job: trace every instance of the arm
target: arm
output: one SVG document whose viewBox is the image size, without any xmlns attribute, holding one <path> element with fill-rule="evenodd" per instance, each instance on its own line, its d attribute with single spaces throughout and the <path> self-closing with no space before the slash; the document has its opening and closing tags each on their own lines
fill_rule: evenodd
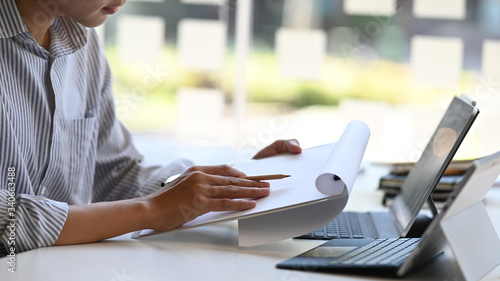
<svg viewBox="0 0 500 281">
<path fill-rule="evenodd" d="M 64 203 L 51 200 L 37 196 L 26 194 L 18 194 L 17 190 L 22 190 L 26 187 L 20 185 L 16 187 L 15 197 L 11 192 L 6 189 L 0 189 L 0 256 L 13 252 L 18 253 L 33 249 L 52 245 L 57 238 L 66 218 L 68 205 Z M 3 179 L 0 175 L 0 179 Z"/>
<path fill-rule="evenodd" d="M 131 98 L 115 102 L 112 87 L 112 74 L 102 48 L 97 56 L 102 58 L 100 66 L 97 72 L 102 73 L 100 83 L 99 104 L 96 110 L 96 117 L 98 121 L 97 142 L 96 146 L 97 152 L 93 163 L 95 164 L 94 173 L 92 202 L 114 201 L 135 198 L 151 194 L 159 189 L 159 184 L 172 175 L 181 174 L 194 164 L 190 161 L 181 159 L 165 165 L 149 165 L 143 161 L 143 157 L 134 146 L 132 135 L 117 117 L 118 112 L 125 118 L 129 115 L 131 108 L 130 102 L 137 102 Z M 92 31 L 91 36 L 94 41 L 98 41 L 97 35 Z"/>
<path fill-rule="evenodd" d="M 66 221 L 60 234 L 54 245 L 63 245 L 84 243 L 88 243 L 102 240 L 147 227 L 144 219 L 146 207 L 141 201 L 135 199 L 112 202 L 104 202 L 85 205 L 74 205 L 69 207 L 68 215 Z"/>
<path fill-rule="evenodd" d="M 141 229 L 154 229 L 160 231 L 164 231 L 175 228 L 203 214 L 213 211 L 243 210 L 253 208 L 257 203 L 253 200 L 239 200 L 243 199 L 255 199 L 269 195 L 269 183 L 240 179 L 244 174 L 223 164 L 222 166 L 192 167 L 168 186 L 152 194 L 138 198 L 111 202 L 106 202 L 84 205 L 70 206 L 66 222 L 55 245 L 73 244 L 93 242 Z"/>
<path fill-rule="evenodd" d="M 111 74 L 101 49 L 102 63 L 98 72 L 103 73 L 99 101 L 95 114 L 98 121 L 94 180 L 92 204 L 70 206 L 67 217 L 55 245 L 83 243 L 97 241 L 136 230 L 148 228 L 159 230 L 172 229 L 208 211 L 248 209 L 256 205 L 254 201 L 232 200 L 239 198 L 255 198 L 267 195 L 269 190 L 260 188 L 266 184 L 253 181 L 247 181 L 234 178 L 242 175 L 242 173 L 224 166 L 218 167 L 194 167 L 186 170 L 191 163 L 181 161 L 164 167 L 143 165 L 141 156 L 134 147 L 130 134 L 116 118 L 116 111 L 127 107 L 119 104 L 115 107 L 111 86 Z M 158 191 L 159 184 L 172 174 L 176 174 L 186 171 L 180 178 L 165 188 Z"/>
<path fill-rule="evenodd" d="M 19 129 L 14 128 L 23 128 L 26 118 L 13 118 L 8 112 L 17 112 L 11 103 L 7 108 L 1 99 L 0 100 L 0 144 L 0 256 L 14 252 L 18 253 L 33 249 L 52 245 L 57 238 L 66 220 L 68 209 L 68 204 L 40 196 L 40 181 L 36 174 L 30 174 L 29 170 L 34 171 L 38 163 L 44 163 L 44 159 L 40 156 L 34 159 L 27 159 L 26 155 L 36 155 L 33 143 L 35 130 L 31 128 Z M 4 100 L 8 100 L 8 96 L 3 96 Z"/>
<path fill-rule="evenodd" d="M 100 123 L 98 137 L 95 181 L 93 201 L 113 201 L 74 206 L 70 206 L 67 219 L 55 245 L 82 243 L 97 241 L 118 235 L 141 229 L 152 229 L 163 231 L 177 227 L 205 213 L 212 211 L 241 210 L 252 208 L 256 203 L 252 200 L 237 200 L 243 198 L 258 198 L 269 195 L 269 184 L 237 178 L 244 174 L 226 166 L 204 167 L 191 167 L 183 175 L 163 189 L 158 190 L 158 184 L 170 175 L 184 171 L 189 164 L 185 163 L 163 167 L 145 167 L 140 163 L 142 158 L 133 146 L 129 133 L 116 118 L 113 97 L 111 90 L 111 74 L 106 64 L 103 86 L 103 94 L 99 110 Z M 292 152 L 297 152 L 297 147 L 292 145 Z M 273 151 L 268 151 L 266 155 L 271 155 Z M 286 152 L 278 149 L 274 152 Z M 275 147 L 278 142 L 270 146 Z"/>
</svg>

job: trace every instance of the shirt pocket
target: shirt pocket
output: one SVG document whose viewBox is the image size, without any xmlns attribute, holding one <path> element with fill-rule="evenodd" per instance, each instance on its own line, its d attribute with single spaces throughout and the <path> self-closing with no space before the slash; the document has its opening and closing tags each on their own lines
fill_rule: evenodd
<svg viewBox="0 0 500 281">
<path fill-rule="evenodd" d="M 69 136 L 71 136 L 70 147 L 70 155 L 69 159 L 70 167 L 70 177 L 69 182 L 71 190 L 72 188 L 74 198 L 82 202 L 76 202 L 74 203 L 82 204 L 89 203 L 92 199 L 92 189 L 94 177 L 97 137 L 97 122 L 95 117 L 88 117 L 90 118 L 76 119 L 71 121 Z"/>
</svg>

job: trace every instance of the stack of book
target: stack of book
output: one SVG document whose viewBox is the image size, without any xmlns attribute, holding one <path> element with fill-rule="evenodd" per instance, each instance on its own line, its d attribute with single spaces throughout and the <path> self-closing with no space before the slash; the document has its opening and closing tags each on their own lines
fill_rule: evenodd
<svg viewBox="0 0 500 281">
<path fill-rule="evenodd" d="M 432 195 L 432 197 L 437 206 L 442 205 L 439 203 L 444 203 L 457 185 L 461 180 L 467 168 L 471 165 L 473 160 L 459 160 L 455 161 L 452 161 L 437 185 Z M 378 188 L 384 192 L 382 204 L 385 206 L 391 205 L 393 200 L 400 190 L 406 179 L 406 177 L 415 163 L 404 162 L 406 163 L 391 163 L 391 170 L 386 176 L 381 177 Z"/>
</svg>

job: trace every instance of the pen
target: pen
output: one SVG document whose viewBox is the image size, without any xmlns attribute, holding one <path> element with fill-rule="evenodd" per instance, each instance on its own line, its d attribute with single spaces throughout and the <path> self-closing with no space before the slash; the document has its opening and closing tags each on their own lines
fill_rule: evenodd
<svg viewBox="0 0 500 281">
<path fill-rule="evenodd" d="M 267 175 L 250 176 L 240 177 L 243 179 L 260 181 L 261 180 L 273 180 L 282 179 L 288 177 L 292 176 L 291 175 L 277 174 L 271 174 Z"/>
<path fill-rule="evenodd" d="M 274 180 L 286 178 L 291 176 L 292 175 L 276 174 L 271 174 L 267 175 L 250 176 L 240 177 L 243 179 L 259 181 L 264 180 Z M 163 187 L 171 180 L 167 180 L 167 181 L 161 183 L 161 187 Z"/>
</svg>

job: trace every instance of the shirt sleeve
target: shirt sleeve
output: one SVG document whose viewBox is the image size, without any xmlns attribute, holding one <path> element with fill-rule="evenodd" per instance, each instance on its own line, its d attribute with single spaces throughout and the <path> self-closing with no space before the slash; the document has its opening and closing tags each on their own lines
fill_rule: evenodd
<svg viewBox="0 0 500 281">
<path fill-rule="evenodd" d="M 111 85 L 111 72 L 104 55 L 102 54 L 103 60 L 104 78 L 102 86 L 102 94 L 98 114 L 99 121 L 96 165 L 95 170 L 93 202 L 118 200 L 138 197 L 152 193 L 160 188 L 160 183 L 165 180 L 170 176 L 184 172 L 189 167 L 193 165 L 191 161 L 184 159 L 180 159 L 172 163 L 161 166 L 157 165 L 153 166 L 147 165 L 142 156 L 134 146 L 132 137 L 130 133 L 117 118 L 117 111 L 126 113 L 130 111 L 130 104 L 124 103 L 116 105 L 113 96 Z"/>
<path fill-rule="evenodd" d="M 0 191 L 0 230 L 1 240 L 3 247 L 0 247 L 0 256 L 5 255 L 9 255 L 34 249 L 53 245 L 57 239 L 66 219 L 68 211 L 68 204 L 37 196 L 25 194 L 20 194 L 16 195 L 8 190 L 4 189 Z"/>
<path fill-rule="evenodd" d="M 93 202 L 106 201 L 112 201 L 133 198 L 143 196 L 154 192 L 160 188 L 160 183 L 164 181 L 170 176 L 184 172 L 187 168 L 193 165 L 191 161 L 180 159 L 172 163 L 163 166 L 146 164 L 142 156 L 136 149 L 132 142 L 132 138 L 129 132 L 119 121 L 115 120 L 112 127 L 100 136 L 101 138 L 98 146 L 96 168 L 94 183 L 94 195 Z"/>
<path fill-rule="evenodd" d="M 63 227 L 67 217 L 68 211 L 67 203 L 59 202 L 35 195 L 30 175 L 20 149 L 19 140 L 15 133 L 15 124 L 20 120 L 11 120 L 8 114 L 4 103 L 0 101 L 0 227 L 0 256 L 16 253 L 53 245 L 57 239 Z"/>
<path fill-rule="evenodd" d="M 99 96 L 96 100 L 97 106 L 92 118 L 97 127 L 95 136 L 90 134 L 87 140 L 79 140 L 90 143 L 84 149 L 96 149 L 95 157 L 88 157 L 79 168 L 86 171 L 82 186 L 71 185 L 70 182 L 80 182 L 75 174 L 69 179 L 63 177 L 70 174 L 70 165 L 65 162 L 58 166 L 54 178 L 47 182 L 52 185 L 46 188 L 55 192 L 46 197 L 40 185 L 40 173 L 43 169 L 44 161 L 26 161 L 33 157 L 39 160 L 44 155 L 30 154 L 22 150 L 21 140 L 23 145 L 36 143 L 37 139 L 35 135 L 20 132 L 19 128 L 25 124 L 19 124 L 24 118 L 12 118 L 8 113 L 14 111 L 6 110 L 4 100 L 0 98 L 0 255 L 10 254 L 12 248 L 16 253 L 53 245 L 57 239 L 66 221 L 69 209 L 68 204 L 118 200 L 137 197 L 152 193 L 160 187 L 160 182 L 172 175 L 185 171 L 192 163 L 186 160 L 180 160 L 164 166 L 151 166 L 144 163 L 142 156 L 133 145 L 131 134 L 116 118 L 116 111 L 111 88 L 111 74 L 102 49 L 100 53 L 92 52 L 101 61 L 94 82 L 101 87 L 100 91 L 92 92 Z M 93 30 L 89 35 L 95 45 L 98 39 Z M 12 182 L 8 172 L 11 167 L 16 170 Z M 81 187 L 86 189 L 80 194 L 74 194 Z M 9 182 L 14 183 L 15 188 L 10 189 Z M 65 153 L 60 153 L 65 155 L 61 160 L 68 161 Z M 39 128 L 39 132 L 44 132 L 43 128 Z M 66 139 L 72 138 L 65 135 Z"/>
<path fill-rule="evenodd" d="M 54 244 L 57 239 L 66 219 L 68 211 L 67 203 L 59 202 L 35 195 L 28 171 L 19 148 L 18 140 L 13 132 L 12 122 L 7 114 L 3 103 L 0 103 L 0 125 L 2 137 L 0 139 L 0 256 L 12 253 L 17 253 L 37 248 L 50 246 Z"/>
</svg>

